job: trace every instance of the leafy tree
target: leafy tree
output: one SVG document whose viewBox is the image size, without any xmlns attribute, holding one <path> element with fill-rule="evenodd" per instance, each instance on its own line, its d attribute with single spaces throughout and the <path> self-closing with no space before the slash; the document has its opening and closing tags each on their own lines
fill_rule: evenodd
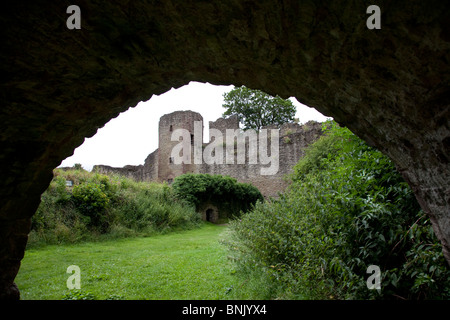
<svg viewBox="0 0 450 320">
<path fill-rule="evenodd" d="M 83 169 L 82 164 L 78 163 L 75 163 L 73 167 L 74 170 L 84 170 L 84 167 Z"/>
<path fill-rule="evenodd" d="M 224 94 L 224 102 L 223 107 L 227 109 L 222 115 L 225 117 L 235 114 L 238 116 L 239 120 L 244 126 L 244 130 L 251 129 L 259 130 L 261 127 L 269 125 L 280 125 L 287 122 L 294 121 L 296 109 L 290 100 L 282 98 L 278 96 L 274 97 L 266 93 L 259 90 L 250 89 L 244 86 L 236 87 L 229 92 Z"/>
</svg>

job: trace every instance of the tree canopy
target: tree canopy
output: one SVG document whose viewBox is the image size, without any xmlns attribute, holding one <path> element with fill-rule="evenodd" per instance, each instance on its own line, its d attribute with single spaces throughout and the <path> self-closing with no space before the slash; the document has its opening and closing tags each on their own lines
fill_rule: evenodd
<svg viewBox="0 0 450 320">
<path fill-rule="evenodd" d="M 296 112 L 296 108 L 290 100 L 282 98 L 278 96 L 272 96 L 262 91 L 248 88 L 244 86 L 236 87 L 230 91 L 224 94 L 224 102 L 223 106 L 226 110 L 222 116 L 227 117 L 236 114 L 244 127 L 244 130 L 251 129 L 259 130 L 261 127 L 269 125 L 280 125 L 287 122 L 293 121 Z"/>
</svg>

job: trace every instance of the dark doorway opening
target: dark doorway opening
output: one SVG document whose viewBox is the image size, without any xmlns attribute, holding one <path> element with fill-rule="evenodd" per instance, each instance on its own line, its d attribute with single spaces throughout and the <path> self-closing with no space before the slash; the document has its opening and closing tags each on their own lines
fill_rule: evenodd
<svg viewBox="0 0 450 320">
<path fill-rule="evenodd" d="M 213 219 L 213 209 L 207 209 L 206 212 L 206 221 L 210 222 L 214 222 L 212 221 Z"/>
</svg>

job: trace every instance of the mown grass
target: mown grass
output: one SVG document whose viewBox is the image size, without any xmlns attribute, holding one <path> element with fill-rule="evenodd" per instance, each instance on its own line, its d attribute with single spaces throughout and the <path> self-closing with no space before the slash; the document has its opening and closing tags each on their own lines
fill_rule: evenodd
<svg viewBox="0 0 450 320">
<path fill-rule="evenodd" d="M 235 275 L 232 264 L 228 261 L 226 248 L 220 242 L 227 232 L 227 227 L 206 223 L 199 229 L 149 237 L 132 238 L 75 244 L 52 245 L 27 249 L 16 282 L 21 291 L 21 298 L 25 300 L 62 299 L 72 291 L 67 288 L 67 280 L 71 274 L 65 273 L 69 265 L 79 265 L 81 272 L 81 294 L 96 299 L 190 299 L 239 299 L 236 289 L 243 287 L 241 281 Z"/>
</svg>

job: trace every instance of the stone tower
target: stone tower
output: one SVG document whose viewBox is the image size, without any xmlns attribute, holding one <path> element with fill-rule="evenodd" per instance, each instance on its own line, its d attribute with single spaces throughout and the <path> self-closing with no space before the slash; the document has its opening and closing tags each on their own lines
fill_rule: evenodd
<svg viewBox="0 0 450 320">
<path fill-rule="evenodd" d="M 159 145 L 158 168 L 158 177 L 160 181 L 166 181 L 170 184 L 175 177 L 185 173 L 193 172 L 197 172 L 196 166 L 194 163 L 194 140 L 200 141 L 201 144 L 203 140 L 203 118 L 199 113 L 191 111 L 177 111 L 161 117 L 159 123 Z M 186 163 L 176 164 L 172 155 L 172 151 L 183 139 L 172 141 L 172 135 L 176 129 L 184 129 L 188 131 L 190 136 L 191 152 L 191 159 L 190 163 Z M 202 123 L 201 130 L 194 131 L 194 127 L 195 121 L 201 121 Z M 194 133 L 201 136 L 199 137 L 195 137 Z"/>
</svg>

